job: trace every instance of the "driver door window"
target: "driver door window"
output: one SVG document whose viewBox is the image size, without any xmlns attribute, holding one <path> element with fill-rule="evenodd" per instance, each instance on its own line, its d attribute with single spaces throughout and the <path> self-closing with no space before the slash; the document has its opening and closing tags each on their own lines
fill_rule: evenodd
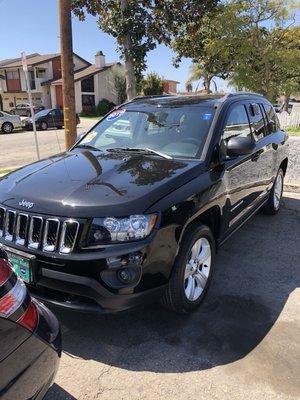
<svg viewBox="0 0 300 400">
<path fill-rule="evenodd" d="M 222 137 L 226 142 L 232 137 L 239 136 L 248 137 L 252 137 L 249 122 L 248 116 L 244 105 L 242 104 L 233 107 L 229 113 Z"/>
</svg>

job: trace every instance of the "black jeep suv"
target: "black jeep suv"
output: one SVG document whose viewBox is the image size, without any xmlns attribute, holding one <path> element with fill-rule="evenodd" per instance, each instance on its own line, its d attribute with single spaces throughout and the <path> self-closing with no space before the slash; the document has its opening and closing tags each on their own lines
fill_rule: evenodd
<svg viewBox="0 0 300 400">
<path fill-rule="evenodd" d="M 198 306 L 207 291 L 212 275 L 217 248 L 250 217 L 260 209 L 269 214 L 276 214 L 280 206 L 284 177 L 288 164 L 287 134 L 281 130 L 272 105 L 263 96 L 247 93 L 236 93 L 221 97 L 167 96 L 137 98 L 112 111 L 96 125 L 68 151 L 22 168 L 2 178 L 0 182 L 0 241 L 16 271 L 35 296 L 49 303 L 83 311 L 112 312 L 129 308 L 150 300 L 161 299 L 166 306 L 178 312 L 192 311 Z"/>
</svg>

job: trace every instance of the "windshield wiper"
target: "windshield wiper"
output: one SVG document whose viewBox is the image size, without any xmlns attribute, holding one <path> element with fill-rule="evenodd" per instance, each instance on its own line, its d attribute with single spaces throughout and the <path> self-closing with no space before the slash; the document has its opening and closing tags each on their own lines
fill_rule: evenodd
<svg viewBox="0 0 300 400">
<path fill-rule="evenodd" d="M 92 145 L 88 144 L 79 144 L 74 148 L 84 148 L 97 151 L 102 151 L 102 150 Z"/>
<path fill-rule="evenodd" d="M 154 154 L 166 159 L 172 159 L 172 157 L 168 155 L 158 151 L 148 148 L 135 148 L 127 147 L 121 148 L 123 147 L 118 147 L 116 148 L 111 148 L 106 150 L 109 151 L 116 151 L 123 152 L 121 151 L 128 152 L 137 152 L 142 153 L 140 152 Z"/>
</svg>

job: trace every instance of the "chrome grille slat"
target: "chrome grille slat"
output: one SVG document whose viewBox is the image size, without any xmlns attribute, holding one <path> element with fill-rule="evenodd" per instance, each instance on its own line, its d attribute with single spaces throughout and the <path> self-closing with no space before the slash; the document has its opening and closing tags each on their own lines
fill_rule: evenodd
<svg viewBox="0 0 300 400">
<path fill-rule="evenodd" d="M 4 207 L 0 207 L 0 236 L 3 236 L 4 232 L 5 221 L 5 217 L 6 209 Z"/>
<path fill-rule="evenodd" d="M 60 240 L 59 251 L 60 253 L 67 254 L 73 251 L 76 241 L 78 233 L 79 227 L 79 222 L 75 220 L 70 219 L 63 222 L 62 231 Z"/>
<path fill-rule="evenodd" d="M 16 216 L 16 212 L 12 210 L 7 210 L 5 218 L 5 222 L 4 233 L 5 240 L 9 241 L 13 241 L 15 228 Z"/>
<path fill-rule="evenodd" d="M 30 222 L 28 240 L 28 246 L 29 248 L 38 249 L 40 244 L 41 244 L 42 234 L 43 222 L 43 218 L 38 216 L 32 216 Z"/>
<path fill-rule="evenodd" d="M 49 217 L 46 221 L 43 239 L 43 250 L 48 252 L 52 252 L 55 251 L 58 241 L 58 236 L 59 232 L 60 222 L 58 219 L 50 218 Z"/>
<path fill-rule="evenodd" d="M 73 251 L 76 243 L 80 226 L 80 222 L 76 220 L 52 217 L 44 217 L 21 212 L 0 205 L 0 238 L 5 241 L 11 242 L 21 246 L 44 251 L 45 252 L 58 252 L 62 254 L 68 254 Z"/>
<path fill-rule="evenodd" d="M 20 213 L 17 215 L 17 219 L 15 233 L 15 238 L 16 244 L 21 245 L 25 245 L 25 242 L 27 234 L 28 225 L 29 219 L 28 214 Z"/>
</svg>

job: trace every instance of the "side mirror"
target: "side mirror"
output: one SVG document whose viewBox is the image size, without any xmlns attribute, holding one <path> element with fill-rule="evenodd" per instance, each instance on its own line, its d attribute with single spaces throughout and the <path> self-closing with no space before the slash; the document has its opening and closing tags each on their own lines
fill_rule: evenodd
<svg viewBox="0 0 300 400">
<path fill-rule="evenodd" d="M 228 140 L 226 148 L 226 155 L 232 158 L 237 156 L 250 154 L 254 151 L 255 147 L 255 142 L 252 138 L 248 137 L 238 136 L 234 136 L 236 137 L 232 137 Z"/>
</svg>

